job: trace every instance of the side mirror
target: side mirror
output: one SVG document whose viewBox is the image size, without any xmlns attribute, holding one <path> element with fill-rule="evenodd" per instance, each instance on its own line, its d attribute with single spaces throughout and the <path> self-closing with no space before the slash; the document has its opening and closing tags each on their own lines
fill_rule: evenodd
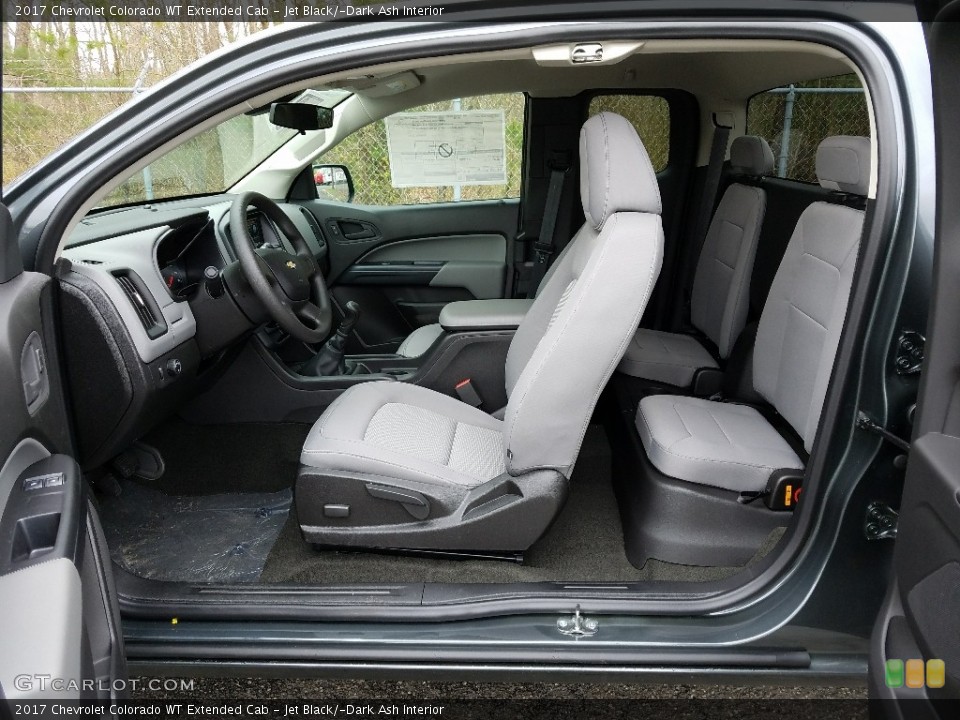
<svg viewBox="0 0 960 720">
<path fill-rule="evenodd" d="M 297 130 L 303 133 L 333 127 L 334 110 L 307 103 L 275 103 L 270 106 L 269 121 L 275 125 Z"/>
<path fill-rule="evenodd" d="M 312 170 L 318 198 L 324 200 L 330 200 L 347 203 L 352 202 L 354 195 L 354 185 L 348 166 L 342 165 L 314 164 Z"/>
</svg>

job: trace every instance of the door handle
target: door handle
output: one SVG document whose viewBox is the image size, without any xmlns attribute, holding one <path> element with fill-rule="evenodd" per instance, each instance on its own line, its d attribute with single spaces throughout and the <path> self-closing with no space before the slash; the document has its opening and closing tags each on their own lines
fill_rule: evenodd
<svg viewBox="0 0 960 720">
<path fill-rule="evenodd" d="M 353 240 L 369 238 L 375 237 L 375 233 L 368 229 L 363 229 L 365 230 L 350 233 L 346 232 L 343 233 L 343 237 L 349 240 Z"/>
<path fill-rule="evenodd" d="M 370 223 L 363 221 L 337 220 L 342 237 L 346 240 L 361 240 L 379 237 L 379 231 L 377 227 Z"/>
</svg>

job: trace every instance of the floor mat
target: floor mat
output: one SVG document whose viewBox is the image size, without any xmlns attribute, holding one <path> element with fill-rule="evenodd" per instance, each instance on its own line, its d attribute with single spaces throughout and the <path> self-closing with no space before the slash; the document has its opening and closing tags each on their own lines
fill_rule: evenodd
<svg viewBox="0 0 960 720">
<path fill-rule="evenodd" d="M 720 579 L 738 572 L 741 568 L 690 566 L 651 561 L 641 569 L 634 568 L 626 558 L 621 524 L 611 482 L 611 452 L 605 433 L 600 426 L 590 425 L 571 482 L 570 493 L 562 511 L 547 533 L 526 552 L 524 565 L 495 561 L 460 561 L 348 552 L 316 551 L 302 539 L 293 511 L 270 554 L 260 580 L 267 583 L 321 584 L 433 582 L 467 583 L 496 583 L 550 581 L 613 581 L 664 580 L 699 581 Z M 779 538 L 779 532 L 771 536 L 752 562 L 770 550 Z"/>
<path fill-rule="evenodd" d="M 100 513 L 113 560 L 132 573 L 148 579 L 187 582 L 254 582 L 259 579 L 270 551 L 289 515 L 293 497 L 291 489 L 270 493 L 223 494 L 202 496 L 184 496 L 168 495 L 140 484 L 129 482 L 124 484 L 121 496 L 101 499 Z"/>
</svg>

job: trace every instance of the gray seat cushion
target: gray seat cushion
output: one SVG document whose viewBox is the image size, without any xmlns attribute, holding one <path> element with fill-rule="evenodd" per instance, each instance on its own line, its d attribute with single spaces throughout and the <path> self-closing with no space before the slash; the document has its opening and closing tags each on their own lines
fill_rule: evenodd
<svg viewBox="0 0 960 720">
<path fill-rule="evenodd" d="M 758 491 L 763 489 L 772 470 L 783 468 L 803 469 L 803 463 L 790 446 L 756 409 L 746 406 L 682 396 L 654 395 L 643 399 L 638 408 L 636 426 L 651 463 L 664 474 L 686 481 L 737 491 Z"/>
<path fill-rule="evenodd" d="M 453 483 L 469 488 L 503 474 L 505 467 L 502 422 L 456 399 L 425 388 L 398 382 L 370 382 L 351 387 L 336 400 L 313 427 L 305 442 L 301 457 L 302 465 L 387 479 L 411 480 L 426 483 Z"/>
<path fill-rule="evenodd" d="M 752 365 L 754 387 L 802 438 L 808 452 L 813 446 L 845 319 L 864 219 L 864 211 L 825 202 L 814 202 L 801 214 L 776 274 L 758 325 Z M 772 469 L 804 467 L 779 433 L 755 409 L 699 399 L 663 395 L 644 398 L 637 409 L 636 426 L 650 462 L 661 472 L 680 479 L 737 491 L 756 491 L 763 488 Z M 838 183 L 846 190 L 866 191 L 870 170 L 870 147 L 867 139 L 842 136 L 825 139 L 817 153 L 817 173 L 825 187 Z"/>
<path fill-rule="evenodd" d="M 845 318 L 864 218 L 862 211 L 847 207 L 818 202 L 810 205 L 801 216 L 771 287 L 758 327 L 753 356 L 753 386 L 790 424 L 803 438 L 807 451 L 812 447 Z"/>
<path fill-rule="evenodd" d="M 714 358 L 694 336 L 651 330 L 641 328 L 633 337 L 617 370 L 629 375 L 686 388 L 691 384 L 696 371 L 701 368 L 714 368 L 718 367 Z"/>
<path fill-rule="evenodd" d="M 734 183 L 726 189 L 712 219 L 698 259 L 691 295 L 691 324 L 714 343 L 721 358 L 728 357 L 737 338 L 745 326 L 749 308 L 750 282 L 760 230 L 766 208 L 766 192 L 757 186 Z M 632 376 L 688 387 L 697 368 L 718 367 L 711 354 L 690 336 L 677 335 L 673 342 L 663 337 L 667 332 L 652 336 L 641 328 L 617 370 Z M 767 143 L 757 136 L 741 136 L 731 145 L 731 166 L 735 172 L 759 176 L 769 174 L 773 168 L 773 155 Z M 698 357 L 702 365 L 690 366 Z M 677 368 L 666 367 L 675 360 Z"/>
</svg>

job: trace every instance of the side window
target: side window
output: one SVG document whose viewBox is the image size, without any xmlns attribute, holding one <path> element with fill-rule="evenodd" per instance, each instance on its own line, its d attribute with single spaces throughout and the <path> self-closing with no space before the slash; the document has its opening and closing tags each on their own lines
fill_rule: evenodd
<svg viewBox="0 0 960 720">
<path fill-rule="evenodd" d="M 816 183 L 815 160 L 817 147 L 824 138 L 835 135 L 855 135 L 870 136 L 870 127 L 865 95 L 858 78 L 854 73 L 815 80 L 772 89 L 755 95 L 750 99 L 747 110 L 747 134 L 758 135 L 766 139 L 774 151 L 776 176 L 811 183 Z"/>
<path fill-rule="evenodd" d="M 667 166 L 669 160 L 670 140 L 670 110 L 668 101 L 662 96 L 633 94 L 606 94 L 592 97 L 589 107 L 589 117 L 608 110 L 620 114 L 633 124 L 646 148 L 655 171 L 659 172 Z"/>
<path fill-rule="evenodd" d="M 460 98 L 416 107 L 366 126 L 354 132 L 314 162 L 314 173 L 320 197 L 340 197 L 324 190 L 338 179 L 331 176 L 331 166 L 347 166 L 353 182 L 353 202 L 372 205 L 402 205 L 513 198 L 520 196 L 524 128 L 525 96 L 521 92 Z"/>
</svg>

